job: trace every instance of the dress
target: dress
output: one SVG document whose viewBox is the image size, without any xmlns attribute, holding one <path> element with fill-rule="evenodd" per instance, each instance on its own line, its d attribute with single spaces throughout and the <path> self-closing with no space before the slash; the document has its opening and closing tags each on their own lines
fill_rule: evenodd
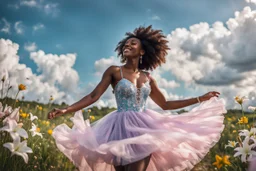
<svg viewBox="0 0 256 171">
<path fill-rule="evenodd" d="M 125 165 L 142 159 L 152 154 L 146 171 L 172 171 L 191 170 L 208 152 L 211 147 L 217 143 L 224 128 L 223 122 L 226 111 L 223 99 L 218 99 L 214 97 L 207 101 L 205 101 L 190 111 L 179 115 L 164 115 L 150 109 L 146 109 L 146 102 L 151 90 L 148 80 L 141 88 L 137 88 L 132 82 L 123 77 L 122 70 L 120 70 L 122 79 L 116 85 L 114 89 L 117 106 L 117 110 L 109 113 L 99 120 L 90 125 L 89 120 L 84 120 L 81 110 L 77 111 L 71 119 L 74 124 L 71 129 L 65 124 L 58 125 L 53 131 L 53 136 L 60 151 L 64 153 L 81 171 L 115 171 L 114 165 Z"/>
</svg>

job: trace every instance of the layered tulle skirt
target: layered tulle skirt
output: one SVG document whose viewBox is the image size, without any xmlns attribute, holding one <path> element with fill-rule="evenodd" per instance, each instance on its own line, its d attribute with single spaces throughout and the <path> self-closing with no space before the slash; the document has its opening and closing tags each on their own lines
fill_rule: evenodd
<svg viewBox="0 0 256 171">
<path fill-rule="evenodd" d="M 90 125 L 89 121 L 84 119 L 81 111 L 77 111 L 71 119 L 74 124 L 70 129 L 66 124 L 62 124 L 56 127 L 52 134 L 56 141 L 56 144 L 60 151 L 64 153 L 80 170 L 91 171 L 114 171 L 114 165 L 125 165 L 143 159 L 151 154 L 151 156 L 147 171 L 174 171 L 189 170 L 204 157 L 212 146 L 216 144 L 220 138 L 221 133 L 224 128 L 223 122 L 224 118 L 223 114 L 226 113 L 225 107 L 223 99 L 218 100 L 214 97 L 194 108 L 189 112 L 178 115 L 164 115 L 149 109 L 140 112 L 132 111 L 121 112 L 113 111 L 94 123 Z"/>
</svg>

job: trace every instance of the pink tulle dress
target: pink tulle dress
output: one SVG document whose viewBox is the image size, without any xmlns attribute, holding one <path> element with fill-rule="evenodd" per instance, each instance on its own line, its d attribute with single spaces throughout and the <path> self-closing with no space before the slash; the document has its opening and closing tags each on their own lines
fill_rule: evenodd
<svg viewBox="0 0 256 171">
<path fill-rule="evenodd" d="M 58 125 L 53 131 L 53 137 L 55 138 L 57 147 L 82 171 L 115 171 L 114 165 L 125 165 L 142 159 L 152 154 L 146 171 L 173 171 L 190 170 L 206 155 L 211 147 L 216 144 L 220 138 L 221 133 L 224 128 L 223 122 L 224 118 L 223 114 L 226 113 L 225 107 L 223 99 L 218 99 L 214 97 L 207 101 L 202 102 L 201 104 L 190 111 L 179 115 L 164 115 L 145 107 L 146 102 L 151 90 L 148 80 L 141 88 L 137 87 L 122 75 L 122 70 L 120 70 L 122 78 L 116 85 L 114 91 L 117 104 L 117 110 L 107 114 L 102 118 L 90 125 L 89 120 L 84 120 L 81 110 L 77 111 L 71 119 L 74 124 L 71 129 L 65 124 Z"/>
</svg>

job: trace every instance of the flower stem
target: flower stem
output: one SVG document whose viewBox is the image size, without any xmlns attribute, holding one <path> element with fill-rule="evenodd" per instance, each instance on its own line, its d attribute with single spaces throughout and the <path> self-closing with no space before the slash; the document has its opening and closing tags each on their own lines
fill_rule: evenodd
<svg viewBox="0 0 256 171">
<path fill-rule="evenodd" d="M 15 98 L 14 104 L 13 108 L 15 108 L 16 103 L 16 99 L 18 95 L 18 93 L 21 91 L 19 90 L 16 95 Z"/>
<path fill-rule="evenodd" d="M 244 116 L 243 105 L 241 104 L 242 113 L 243 117 L 242 115 L 243 122 L 243 126 L 244 128 L 242 129 L 245 129 Z"/>
</svg>

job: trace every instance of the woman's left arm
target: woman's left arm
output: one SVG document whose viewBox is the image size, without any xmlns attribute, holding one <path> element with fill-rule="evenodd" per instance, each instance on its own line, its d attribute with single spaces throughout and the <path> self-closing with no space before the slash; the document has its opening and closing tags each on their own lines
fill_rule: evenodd
<svg viewBox="0 0 256 171">
<path fill-rule="evenodd" d="M 150 81 L 151 91 L 150 96 L 153 101 L 164 110 L 170 110 L 182 108 L 188 106 L 201 102 L 208 100 L 212 97 L 218 97 L 220 93 L 215 91 L 212 91 L 205 94 L 196 98 L 192 98 L 183 100 L 179 100 L 167 101 L 157 85 L 156 81 L 155 80 L 151 75 L 150 77 Z"/>
</svg>

